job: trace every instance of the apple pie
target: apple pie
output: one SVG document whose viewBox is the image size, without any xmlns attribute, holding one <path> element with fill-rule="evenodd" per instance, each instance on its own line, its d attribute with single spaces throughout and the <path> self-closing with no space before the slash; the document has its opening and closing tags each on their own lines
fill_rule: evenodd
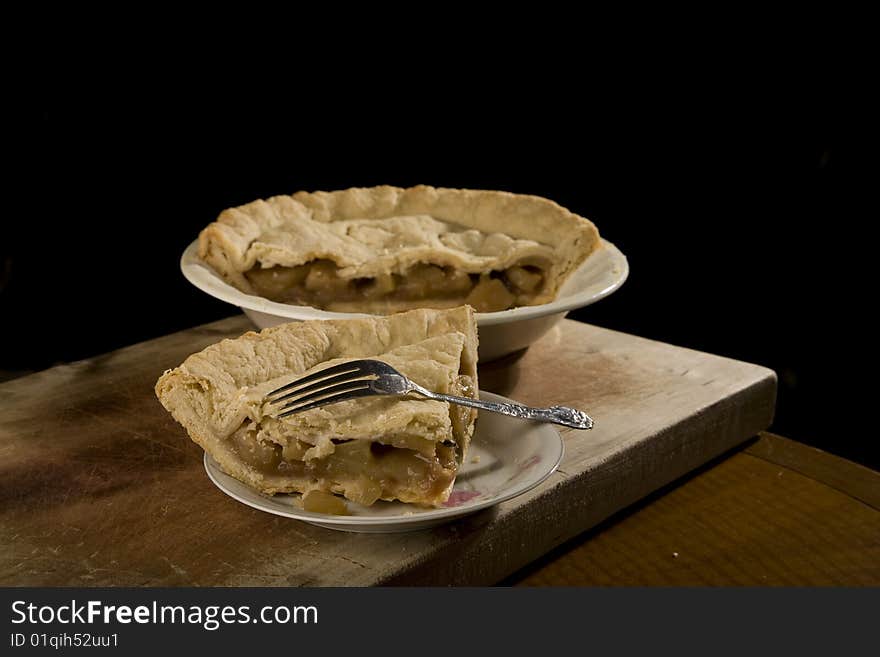
<svg viewBox="0 0 880 657">
<path fill-rule="evenodd" d="M 238 290 L 280 302 L 315 307 L 331 311 L 387 314 L 421 307 L 450 308 L 467 303 L 482 313 L 551 302 L 567 276 L 601 244 L 594 224 L 545 198 L 504 192 L 437 188 L 420 186 L 405 189 L 383 186 L 277 196 L 223 211 L 199 236 L 199 257 Z"/>
<path fill-rule="evenodd" d="M 155 386 L 160 402 L 227 474 L 267 494 L 299 492 L 327 508 L 333 493 L 367 506 L 378 500 L 397 500 L 431 506 L 441 505 L 447 499 L 474 432 L 476 410 L 433 400 L 378 396 L 348 400 L 278 419 L 278 409 L 264 401 L 268 392 L 308 374 L 348 360 L 370 358 L 385 361 L 417 383 L 433 391 L 477 398 L 477 336 L 473 310 L 465 306 L 446 310 L 420 309 L 392 315 L 340 320 L 293 322 L 223 341 L 187 358 L 180 366 L 163 374 Z"/>
</svg>

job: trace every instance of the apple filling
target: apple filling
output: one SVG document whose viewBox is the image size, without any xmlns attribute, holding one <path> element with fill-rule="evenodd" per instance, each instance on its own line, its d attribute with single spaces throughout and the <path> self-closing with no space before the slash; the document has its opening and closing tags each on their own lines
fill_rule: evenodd
<svg viewBox="0 0 880 657">
<path fill-rule="evenodd" d="M 448 308 L 469 303 L 477 312 L 491 312 L 544 302 L 545 278 L 543 263 L 533 259 L 521 262 L 504 270 L 484 273 L 468 273 L 452 267 L 421 263 L 410 268 L 405 274 L 389 273 L 371 278 L 346 278 L 340 275 L 340 268 L 331 260 L 317 260 L 298 266 L 254 267 L 244 274 L 257 294 L 274 301 L 315 307 L 327 310 L 345 312 L 384 308 L 388 311 L 419 307 Z"/>
<path fill-rule="evenodd" d="M 239 458 L 265 477 L 281 476 L 302 483 L 304 489 L 344 492 L 346 497 L 360 504 L 369 505 L 380 499 L 396 499 L 406 502 L 441 499 L 454 481 L 458 469 L 455 444 L 435 443 L 433 454 L 427 455 L 421 451 L 397 447 L 377 441 L 363 440 L 335 441 L 333 453 L 320 458 L 304 459 L 304 454 L 311 446 L 294 438 L 285 446 L 256 439 L 253 433 L 243 429 L 233 434 L 231 448 Z M 337 504 L 318 495 L 308 505 L 326 507 Z"/>
<path fill-rule="evenodd" d="M 462 405 L 448 404 L 450 433 L 443 439 L 431 439 L 405 429 L 383 434 L 379 437 L 363 437 L 357 432 L 334 438 L 331 431 L 306 432 L 300 427 L 290 427 L 270 416 L 258 423 L 247 418 L 228 438 L 229 449 L 244 463 L 266 480 L 279 478 L 296 483 L 295 489 L 310 494 L 303 497 L 304 509 L 327 513 L 345 513 L 342 498 L 317 492 L 341 494 L 355 502 L 368 506 L 381 499 L 424 503 L 427 499 L 436 504 L 444 501 L 454 481 L 466 449 L 467 437 L 474 418 L 475 410 Z M 460 373 L 450 389 L 451 393 L 460 396 L 472 396 L 476 383 L 470 376 Z"/>
</svg>

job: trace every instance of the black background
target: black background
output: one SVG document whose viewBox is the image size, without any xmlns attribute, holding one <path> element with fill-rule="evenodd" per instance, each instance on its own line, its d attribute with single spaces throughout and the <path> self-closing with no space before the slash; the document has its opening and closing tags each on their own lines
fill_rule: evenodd
<svg viewBox="0 0 880 657">
<path fill-rule="evenodd" d="M 381 184 L 491 188 L 546 196 L 590 219 L 629 257 L 632 275 L 619 292 L 571 317 L 622 331 L 762 364 L 775 370 L 781 379 L 775 431 L 876 467 L 880 466 L 873 430 L 860 422 L 872 403 L 852 374 L 868 365 L 872 299 L 859 293 L 872 263 L 864 260 L 866 224 L 873 221 L 857 200 L 867 176 L 824 88 L 806 88 L 806 93 L 782 103 L 768 99 L 764 89 L 736 92 L 725 86 L 670 89 L 661 75 L 654 83 L 631 89 L 624 100 L 556 90 L 544 83 L 522 86 L 486 75 L 457 88 L 455 78 L 404 87 L 401 80 L 379 87 L 364 79 L 343 96 L 307 84 L 294 94 L 281 93 L 284 85 L 198 97 L 149 93 L 98 103 L 86 95 L 51 97 L 27 111 L 17 124 L 7 218 L 3 222 L 2 334 L 0 368 L 9 372 L 31 371 L 95 354 L 232 314 L 236 310 L 199 292 L 184 280 L 177 265 L 182 250 L 222 209 L 274 194 Z"/>
</svg>

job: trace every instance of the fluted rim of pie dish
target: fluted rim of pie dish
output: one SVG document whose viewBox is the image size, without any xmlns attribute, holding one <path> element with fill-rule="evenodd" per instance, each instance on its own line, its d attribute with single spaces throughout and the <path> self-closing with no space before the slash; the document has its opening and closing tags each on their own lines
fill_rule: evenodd
<svg viewBox="0 0 880 657">
<path fill-rule="evenodd" d="M 543 304 L 519 307 L 502 311 L 474 314 L 479 327 L 526 320 L 568 311 L 590 305 L 613 293 L 625 282 L 629 274 L 629 266 L 626 256 L 613 244 L 602 238 L 602 247 L 589 256 L 566 280 L 554 301 Z M 293 320 L 342 319 L 373 316 L 368 313 L 351 313 L 328 311 L 308 306 L 299 306 L 277 302 L 243 292 L 226 283 L 213 269 L 198 258 L 198 240 L 194 240 L 183 252 L 180 262 L 181 271 L 186 279 L 197 288 L 215 298 L 246 309 Z M 590 277 L 591 272 L 597 275 L 596 281 Z"/>
</svg>

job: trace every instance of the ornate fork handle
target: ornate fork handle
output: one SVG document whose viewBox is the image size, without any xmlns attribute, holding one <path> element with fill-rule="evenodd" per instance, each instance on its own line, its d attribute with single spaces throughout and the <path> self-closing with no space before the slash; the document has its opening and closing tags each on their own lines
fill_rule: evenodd
<svg viewBox="0 0 880 657">
<path fill-rule="evenodd" d="M 533 408 L 514 403 L 484 401 L 432 392 L 418 386 L 414 386 L 413 391 L 432 399 L 499 413 L 514 417 L 552 423 L 577 429 L 591 429 L 594 421 L 585 413 L 576 409 L 562 406 L 555 406 L 548 408 Z"/>
</svg>

